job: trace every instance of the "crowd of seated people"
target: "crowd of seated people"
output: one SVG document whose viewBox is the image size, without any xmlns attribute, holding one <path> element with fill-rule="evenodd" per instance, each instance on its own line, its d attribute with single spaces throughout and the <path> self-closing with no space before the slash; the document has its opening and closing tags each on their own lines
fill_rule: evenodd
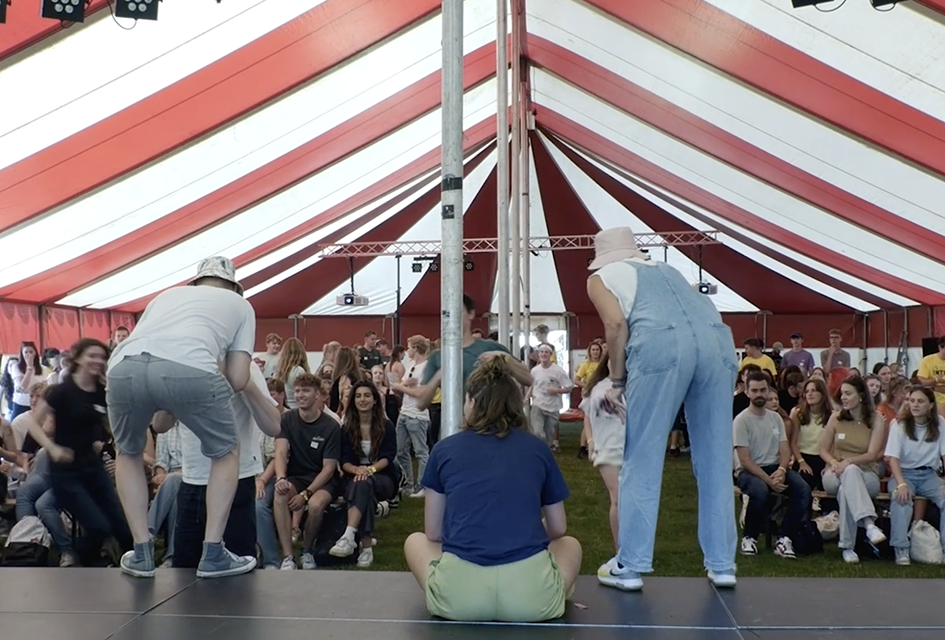
<svg viewBox="0 0 945 640">
<path fill-rule="evenodd" d="M 761 353 L 761 341 L 749 338 L 733 398 L 735 461 L 735 481 L 743 497 L 741 554 L 758 554 L 757 541 L 776 505 L 784 508 L 773 553 L 788 558 L 795 557 L 792 541 L 808 517 L 822 513 L 822 495 L 835 504 L 839 522 L 838 543 L 844 562 L 857 563 L 860 559 L 855 549 L 859 531 L 873 548 L 889 540 L 897 565 L 909 565 L 909 532 L 916 522 L 924 519 L 929 502 L 940 510 L 945 503 L 945 483 L 942 476 L 945 459 L 945 404 L 945 337 L 938 341 L 939 352 L 925 357 L 910 381 L 900 375 L 897 367 L 880 362 L 865 376 L 850 366 L 850 355 L 840 347 L 840 331 L 830 331 L 831 347 L 821 353 L 821 367 L 814 367 L 813 356 L 802 348 L 802 335 L 792 335 L 793 349 L 782 356 L 782 371 L 776 371 L 773 359 Z M 888 499 L 890 526 L 885 532 L 878 521 L 883 510 L 876 507 L 881 492 Z M 941 531 L 944 521 L 932 523 Z"/>
</svg>

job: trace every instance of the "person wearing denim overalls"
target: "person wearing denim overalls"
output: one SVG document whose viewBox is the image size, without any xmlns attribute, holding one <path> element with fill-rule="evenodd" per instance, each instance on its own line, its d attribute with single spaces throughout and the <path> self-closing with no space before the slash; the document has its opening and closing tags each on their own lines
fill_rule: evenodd
<svg viewBox="0 0 945 640">
<path fill-rule="evenodd" d="M 737 371 L 736 353 L 732 333 L 709 298 L 695 290 L 676 269 L 663 262 L 651 261 L 637 246 L 632 230 L 624 227 L 602 231 L 595 238 L 596 257 L 589 267 L 588 293 L 604 324 L 611 358 L 611 378 L 617 393 L 624 392 L 627 434 L 618 497 L 619 553 L 597 571 L 601 584 L 631 591 L 643 589 L 641 574 L 651 572 L 666 442 L 680 406 L 684 404 L 691 442 L 693 469 L 698 485 L 698 536 L 709 578 L 718 588 L 735 586 L 736 532 L 732 483 L 733 432 L 731 414 L 731 398 Z"/>
</svg>

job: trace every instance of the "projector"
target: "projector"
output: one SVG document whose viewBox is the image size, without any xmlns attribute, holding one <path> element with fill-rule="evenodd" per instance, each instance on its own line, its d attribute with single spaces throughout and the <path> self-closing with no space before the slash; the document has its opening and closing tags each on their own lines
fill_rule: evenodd
<svg viewBox="0 0 945 640">
<path fill-rule="evenodd" d="M 716 295 L 718 292 L 718 286 L 707 282 L 699 282 L 692 285 L 693 289 L 704 295 Z"/>
<path fill-rule="evenodd" d="M 367 296 L 364 296 L 353 293 L 343 294 L 338 296 L 335 303 L 339 306 L 353 306 L 357 307 L 366 306 L 369 304 L 369 300 Z"/>
</svg>

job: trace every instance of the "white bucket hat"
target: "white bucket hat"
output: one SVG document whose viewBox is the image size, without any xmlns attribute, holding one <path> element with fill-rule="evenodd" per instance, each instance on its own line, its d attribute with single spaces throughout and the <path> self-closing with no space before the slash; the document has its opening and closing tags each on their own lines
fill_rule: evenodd
<svg viewBox="0 0 945 640">
<path fill-rule="evenodd" d="M 644 252 L 639 249 L 633 231 L 628 227 L 620 227 L 599 231 L 595 237 L 595 258 L 588 267 L 589 270 L 597 270 L 609 264 L 635 258 L 646 260 L 650 258 Z"/>
<path fill-rule="evenodd" d="M 200 264 L 197 275 L 188 285 L 194 285 L 199 279 L 207 277 L 212 277 L 221 279 L 236 285 L 238 294 L 243 296 L 243 287 L 236 278 L 235 267 L 232 261 L 228 258 L 220 256 L 217 256 L 204 259 Z"/>
</svg>

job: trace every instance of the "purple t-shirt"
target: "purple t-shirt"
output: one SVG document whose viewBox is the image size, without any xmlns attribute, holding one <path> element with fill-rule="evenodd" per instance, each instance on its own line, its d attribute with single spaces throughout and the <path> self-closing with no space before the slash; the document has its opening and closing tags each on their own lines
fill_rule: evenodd
<svg viewBox="0 0 945 640">
<path fill-rule="evenodd" d="M 815 367 L 814 359 L 811 353 L 803 349 L 797 352 L 792 349 L 786 352 L 782 355 L 782 369 L 792 366 L 798 366 L 807 376 L 811 373 Z"/>
</svg>

